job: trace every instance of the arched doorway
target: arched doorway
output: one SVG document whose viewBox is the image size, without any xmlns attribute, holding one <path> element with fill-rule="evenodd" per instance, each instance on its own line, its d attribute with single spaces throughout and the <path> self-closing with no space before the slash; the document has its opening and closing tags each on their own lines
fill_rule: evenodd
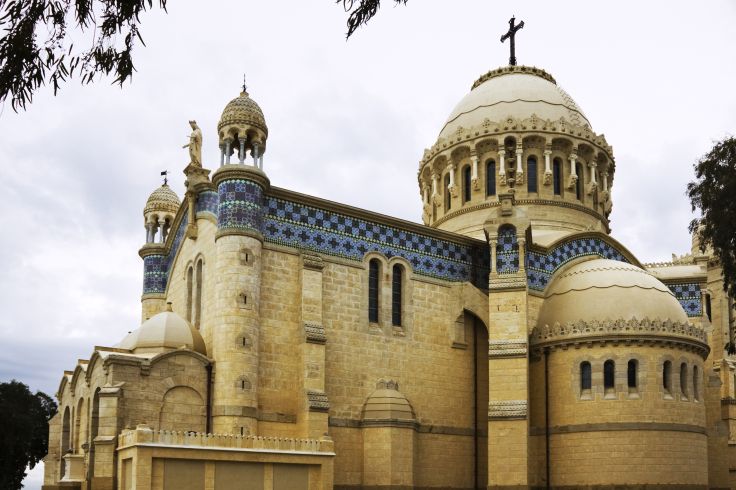
<svg viewBox="0 0 736 490">
<path fill-rule="evenodd" d="M 64 455 L 70 450 L 71 417 L 69 407 L 66 407 L 64 411 L 62 422 L 61 442 L 60 455 L 61 453 L 60 464 L 60 479 L 64 478 L 66 470 Z"/>
</svg>

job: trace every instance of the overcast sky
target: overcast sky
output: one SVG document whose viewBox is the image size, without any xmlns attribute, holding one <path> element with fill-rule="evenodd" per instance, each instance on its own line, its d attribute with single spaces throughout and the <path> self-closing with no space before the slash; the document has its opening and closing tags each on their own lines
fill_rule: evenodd
<svg viewBox="0 0 736 490">
<path fill-rule="evenodd" d="M 684 193 L 695 161 L 736 126 L 736 28 L 736 1 L 631 1 L 603 2 L 569 1 L 409 0 L 407 7 L 396 7 L 388 0 L 376 18 L 345 43 L 345 12 L 331 0 L 229 1 L 169 0 L 168 13 L 148 13 L 141 22 L 147 47 L 135 50 L 136 75 L 121 89 L 106 79 L 84 88 L 73 81 L 55 97 L 42 88 L 26 111 L 16 115 L 7 103 L 0 110 L 0 177 L 5 198 L 0 217 L 0 255 L 5 263 L 0 278 L 0 381 L 16 378 L 50 394 L 55 393 L 64 369 L 73 369 L 77 358 L 88 358 L 94 345 L 113 345 L 139 324 L 142 262 L 136 253 L 145 239 L 142 211 L 147 196 L 160 184 L 159 171 L 169 169 L 172 188 L 182 196 L 189 119 L 196 118 L 204 132 L 204 165 L 215 171 L 219 160 L 215 127 L 225 103 L 239 94 L 243 72 L 247 73 L 249 93 L 262 107 L 270 130 L 264 168 L 272 184 L 417 222 L 422 214 L 415 173 L 424 148 L 432 146 L 448 114 L 482 72 L 507 64 L 509 45 L 498 43 L 512 13 L 526 25 L 517 38 L 518 63 L 546 68 L 582 108 L 597 133 L 605 133 L 618 163 L 613 192 L 612 233 L 643 261 L 664 260 L 690 250 L 687 225 L 692 216 Z M 39 470 L 26 480 L 28 489 L 40 488 Z M 75 34 L 76 45 L 82 46 L 91 36 Z"/>
</svg>

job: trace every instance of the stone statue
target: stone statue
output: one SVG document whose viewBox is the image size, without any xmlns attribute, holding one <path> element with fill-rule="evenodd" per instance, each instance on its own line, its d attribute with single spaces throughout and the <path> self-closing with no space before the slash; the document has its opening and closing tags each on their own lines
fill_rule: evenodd
<svg viewBox="0 0 736 490">
<path fill-rule="evenodd" d="M 202 147 L 202 133 L 195 120 L 190 120 L 189 123 L 192 129 L 192 132 L 189 137 L 190 142 L 181 148 L 189 148 L 190 164 L 201 167 L 202 165 L 201 153 Z"/>
</svg>

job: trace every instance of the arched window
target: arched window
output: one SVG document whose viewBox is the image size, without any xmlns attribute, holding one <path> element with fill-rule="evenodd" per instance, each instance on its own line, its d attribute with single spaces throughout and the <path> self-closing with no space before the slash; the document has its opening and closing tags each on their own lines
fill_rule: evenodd
<svg viewBox="0 0 736 490">
<path fill-rule="evenodd" d="M 465 166 L 463 170 L 463 203 L 467 202 L 471 200 L 471 166 Z"/>
<path fill-rule="evenodd" d="M 368 304 L 369 321 L 373 323 L 378 323 L 379 319 L 379 290 L 380 268 L 380 262 L 376 259 L 371 259 L 369 263 L 369 306 Z"/>
<path fill-rule="evenodd" d="M 710 294 L 705 294 L 705 311 L 709 321 L 712 321 L 711 312 L 712 314 L 711 298 Z"/>
<path fill-rule="evenodd" d="M 449 189 L 450 183 L 450 176 L 451 175 L 447 174 L 444 179 L 445 185 L 444 183 L 445 205 L 445 212 L 449 211 L 451 208 L 451 197 L 452 197 Z"/>
<path fill-rule="evenodd" d="M 683 398 L 687 398 L 688 394 L 688 390 L 687 381 L 688 375 L 687 364 L 683 362 L 680 368 L 680 391 Z"/>
<path fill-rule="evenodd" d="M 699 371 L 698 366 L 694 366 L 693 369 L 693 396 L 694 400 L 698 401 L 699 399 Z"/>
<path fill-rule="evenodd" d="M 74 442 L 73 445 L 74 451 L 77 453 L 81 453 L 81 445 L 85 443 L 85 437 L 82 436 L 81 432 L 86 429 L 85 425 L 86 420 L 83 420 L 83 416 L 85 411 L 84 404 L 84 398 L 80 398 L 77 407 L 75 417 L 75 423 L 73 433 Z"/>
<path fill-rule="evenodd" d="M 193 297 L 193 268 L 190 266 L 187 270 L 187 274 L 186 278 L 187 284 L 186 320 L 190 322 L 192 321 Z"/>
<path fill-rule="evenodd" d="M 592 375 L 591 364 L 587 361 L 583 361 L 580 365 L 580 383 L 581 393 L 585 394 L 590 392 L 592 384 Z"/>
<path fill-rule="evenodd" d="M 607 360 L 604 364 L 604 389 L 606 394 L 612 393 L 615 389 L 615 364 L 613 360 Z"/>
<path fill-rule="evenodd" d="M 537 164 L 537 160 L 535 156 L 530 156 L 527 161 L 527 188 L 528 192 L 533 193 L 538 192 L 538 181 Z"/>
<path fill-rule="evenodd" d="M 638 386 L 638 361 L 634 359 L 628 360 L 627 371 L 627 381 L 628 387 L 630 392 L 637 390 Z"/>
<path fill-rule="evenodd" d="M 666 394 L 671 394 L 672 388 L 672 365 L 671 361 L 665 361 L 663 365 L 663 371 L 662 375 L 663 379 L 663 387 Z"/>
<path fill-rule="evenodd" d="M 193 318 L 195 327 L 199 328 L 201 320 L 202 297 L 203 279 L 203 262 L 201 258 L 197 263 L 196 268 L 196 292 L 194 300 L 194 318 Z"/>
<path fill-rule="evenodd" d="M 555 195 L 561 195 L 562 189 L 562 161 L 558 158 L 553 159 L 553 189 Z"/>
<path fill-rule="evenodd" d="M 496 165 L 494 160 L 488 160 L 486 168 L 486 196 L 492 196 L 496 194 Z"/>
<path fill-rule="evenodd" d="M 397 264 L 393 266 L 392 277 L 392 325 L 397 326 L 402 326 L 402 298 L 403 276 L 403 267 Z"/>
<path fill-rule="evenodd" d="M 66 407 L 63 416 L 62 422 L 61 443 L 61 454 L 62 456 L 68 452 L 71 447 L 71 416 L 69 407 Z"/>
<path fill-rule="evenodd" d="M 576 199 L 582 201 L 583 199 L 583 182 L 584 178 L 583 169 L 582 165 L 579 163 L 575 163 L 577 177 L 576 188 Z"/>
</svg>

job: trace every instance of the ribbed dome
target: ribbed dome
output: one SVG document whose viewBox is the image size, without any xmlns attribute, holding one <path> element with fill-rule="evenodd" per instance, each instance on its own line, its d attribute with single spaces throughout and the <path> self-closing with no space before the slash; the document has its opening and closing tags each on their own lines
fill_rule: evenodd
<svg viewBox="0 0 736 490">
<path fill-rule="evenodd" d="M 582 126 L 590 124 L 580 108 L 570 96 L 556 84 L 555 79 L 542 69 L 523 66 L 508 66 L 488 72 L 475 82 L 472 89 L 458 104 L 452 112 L 440 133 L 440 137 L 447 137 L 453 134 L 459 127 L 468 128 L 482 124 L 487 119 L 492 122 L 501 122 L 510 117 L 518 119 L 526 119 L 535 115 L 539 118 L 556 121 L 563 117 L 570 123 Z"/>
<path fill-rule="evenodd" d="M 149 196 L 144 209 L 144 215 L 153 212 L 169 212 L 175 215 L 180 205 L 180 201 L 177 195 L 167 184 L 164 184 L 158 188 Z"/>
<path fill-rule="evenodd" d="M 686 313 L 669 288 L 648 272 L 632 264 L 606 259 L 594 259 L 574 265 L 555 278 L 548 288 L 545 300 L 539 314 L 538 325 L 542 326 L 582 321 L 629 320 L 633 318 L 641 320 L 645 318 L 684 323 L 689 322 Z"/>
<path fill-rule="evenodd" d="M 397 420 L 412 421 L 416 419 L 411 405 L 405 396 L 398 391 L 398 384 L 394 381 L 379 380 L 377 384 L 377 389 L 367 398 L 363 410 L 363 421 L 380 420 Z"/>
<path fill-rule="evenodd" d="M 247 125 L 255 127 L 261 130 L 265 135 L 269 134 L 262 110 L 256 102 L 250 98 L 247 92 L 241 92 L 239 96 L 228 103 L 224 109 L 217 127 L 219 133 L 225 126 L 232 125 Z"/>
<path fill-rule="evenodd" d="M 143 323 L 140 327 L 129 334 L 118 344 L 119 348 L 132 350 L 136 353 L 156 352 L 184 347 L 202 354 L 207 355 L 205 342 L 200 334 L 194 327 L 181 317 L 171 311 L 165 311 L 154 316 Z"/>
</svg>

